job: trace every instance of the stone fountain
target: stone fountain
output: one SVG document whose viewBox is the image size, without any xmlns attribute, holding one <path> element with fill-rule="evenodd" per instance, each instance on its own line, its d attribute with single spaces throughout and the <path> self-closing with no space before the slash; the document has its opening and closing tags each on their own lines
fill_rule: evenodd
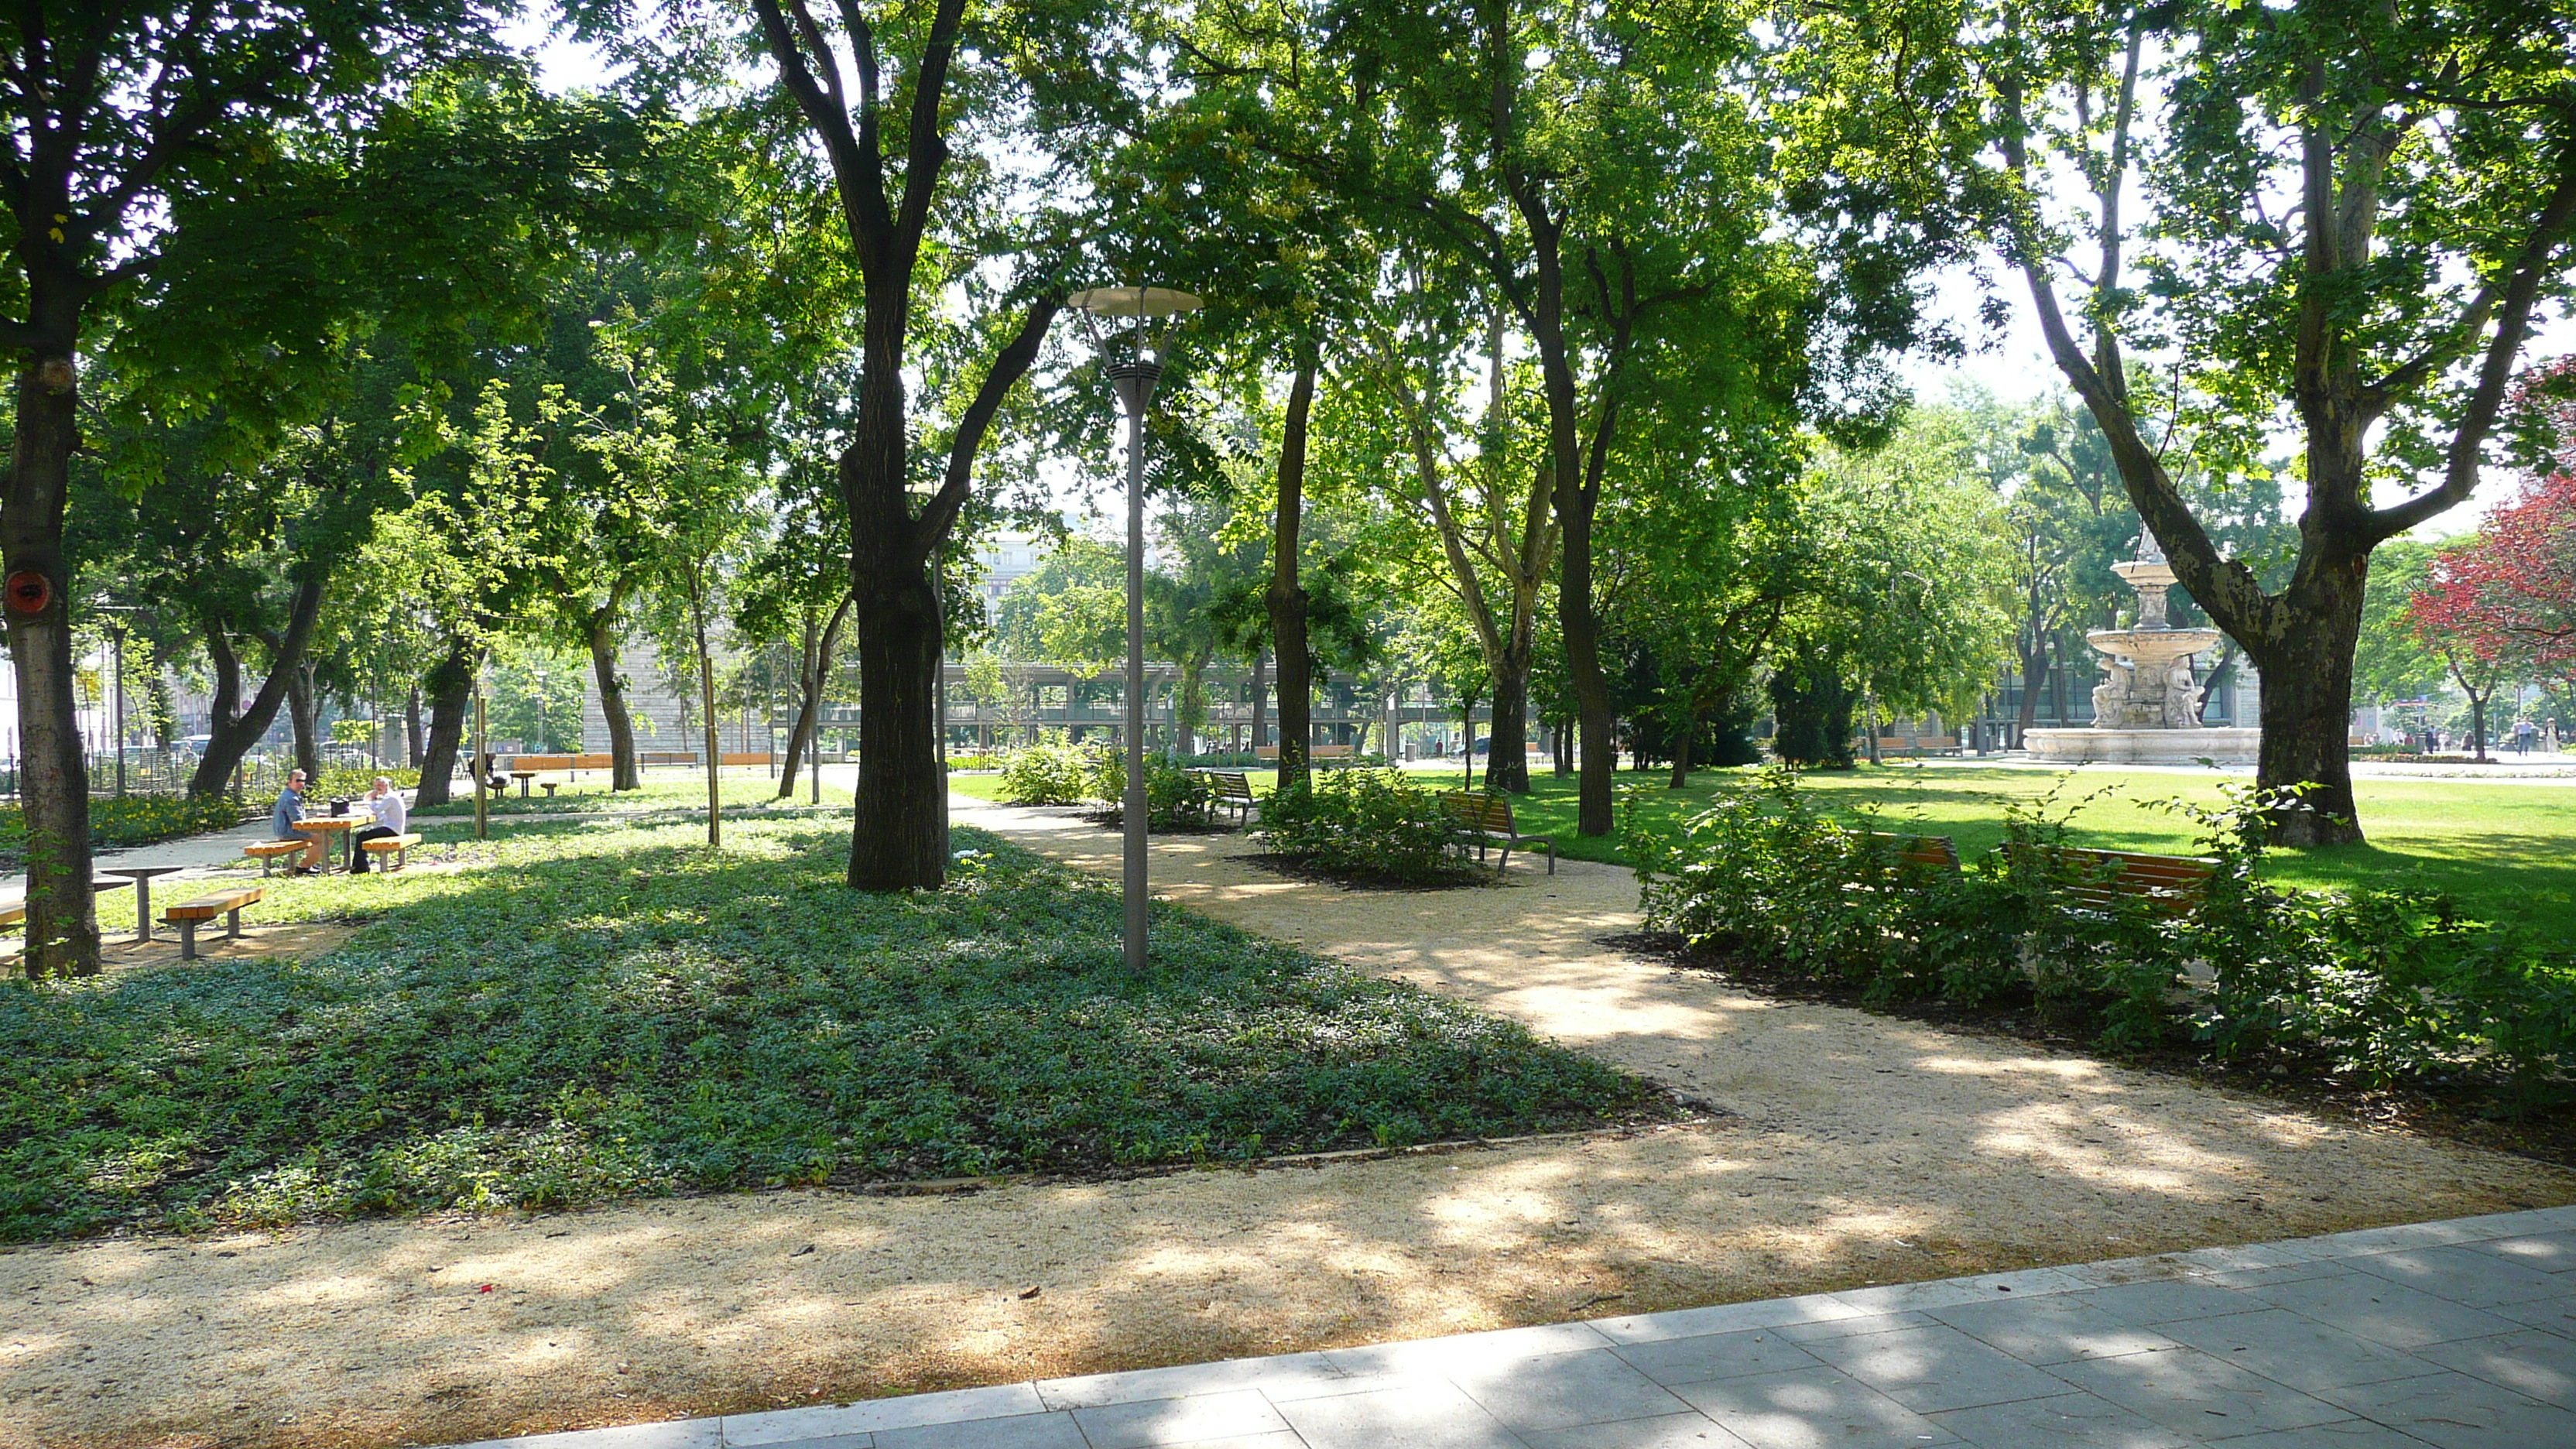
<svg viewBox="0 0 2576 1449">
<path fill-rule="evenodd" d="M 2130 628 L 2088 631 L 2087 643 L 2103 656 L 2104 681 L 2093 690 L 2094 724 L 2089 728 L 2033 729 L 2025 733 L 2025 747 L 2035 758 L 2063 762 L 2190 764 L 2204 759 L 2227 764 L 2250 762 L 2257 757 L 2261 731 L 2250 728 L 2206 728 L 2199 722 L 2203 688 L 2194 669 L 2194 656 L 2218 643 L 2220 631 L 2208 628 L 2174 628 L 2168 621 L 2167 591 L 2177 579 L 2152 531 L 2142 530 L 2136 559 L 2111 566 L 2139 597 L 2136 621 Z"/>
</svg>

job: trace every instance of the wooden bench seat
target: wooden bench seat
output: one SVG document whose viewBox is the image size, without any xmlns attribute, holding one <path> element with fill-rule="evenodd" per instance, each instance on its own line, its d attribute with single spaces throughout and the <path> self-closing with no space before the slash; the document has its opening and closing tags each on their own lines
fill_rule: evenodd
<svg viewBox="0 0 2576 1449">
<path fill-rule="evenodd" d="M 395 859 L 388 865 L 380 865 L 381 869 L 400 870 L 407 864 L 407 850 L 421 842 L 422 836 L 416 833 L 407 833 L 361 841 L 361 850 L 375 856 L 393 855 Z"/>
<path fill-rule="evenodd" d="M 227 918 L 227 937 L 238 938 L 241 934 L 239 912 L 245 907 L 262 899 L 263 887 L 244 886 L 203 896 L 171 906 L 166 911 L 163 921 L 181 931 L 181 960 L 197 960 L 196 932 L 199 925 L 221 915 Z"/>
<path fill-rule="evenodd" d="M 1553 875 L 1555 863 L 1552 838 L 1518 833 L 1511 802 L 1505 796 L 1453 791 L 1440 796 L 1444 806 L 1449 812 L 1460 836 L 1475 841 L 1480 862 L 1484 860 L 1489 846 L 1500 844 L 1502 854 L 1496 864 L 1498 877 L 1507 869 L 1509 857 L 1514 849 L 1533 845 L 1544 849 L 1548 862 L 1548 874 Z"/>
<path fill-rule="evenodd" d="M 1203 771 L 1204 775 L 1211 781 L 1215 791 L 1214 805 L 1219 808 L 1227 808 L 1236 811 L 1238 827 L 1246 822 L 1257 803 L 1244 772 Z"/>
<path fill-rule="evenodd" d="M 2218 863 L 2212 859 L 2100 850 L 2075 847 L 2037 847 L 2042 868 L 2066 877 L 2065 892 L 2083 908 L 2107 912 L 2118 909 L 2123 900 L 2140 901 L 2151 914 L 2168 917 L 2187 915 L 2201 902 Z M 2008 843 L 2000 848 L 2013 859 L 2023 848 Z"/>
<path fill-rule="evenodd" d="M 0 926 L 18 925 L 23 922 L 26 912 L 26 902 L 23 898 L 0 903 Z M 92 891 L 94 896 L 130 887 L 134 882 L 130 879 L 106 881 L 93 880 Z"/>
<path fill-rule="evenodd" d="M 308 849 L 307 842 L 300 840 L 255 842 L 244 847 L 244 855 L 260 861 L 263 879 L 270 875 L 275 861 L 283 857 L 304 855 Z"/>
</svg>

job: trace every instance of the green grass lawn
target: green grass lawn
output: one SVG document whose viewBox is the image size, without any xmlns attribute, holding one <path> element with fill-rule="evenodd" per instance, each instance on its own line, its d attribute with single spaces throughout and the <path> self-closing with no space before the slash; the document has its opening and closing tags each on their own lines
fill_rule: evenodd
<svg viewBox="0 0 2576 1449">
<path fill-rule="evenodd" d="M 689 1189 L 1154 1164 L 1571 1127 L 1660 1111 L 1652 1087 L 1474 1011 L 1173 909 L 1157 908 L 1156 970 L 1131 976 L 1121 964 L 1116 890 L 964 829 L 959 879 L 942 893 L 863 897 L 841 887 L 846 825 L 813 817 L 743 821 L 711 855 L 689 822 L 520 822 L 481 846 L 455 821 L 433 825 L 424 856 L 462 869 L 272 881 L 254 921 L 364 920 L 347 944 L 315 959 L 227 959 L 0 990 L 0 1239 L 44 1239 L 130 1225 L 185 1228 L 447 1207 L 533 1207 Z"/>
<path fill-rule="evenodd" d="M 2576 942 L 2576 786 L 2381 778 L 2356 781 L 2366 845 L 2328 850 L 2274 852 L 2268 859 L 2267 878 L 2284 885 L 2430 889 L 2448 893 L 2474 917 L 2526 927 L 2545 940 Z M 2003 839 L 2005 800 L 2036 801 L 2054 787 L 2073 811 L 2074 843 L 2157 853 L 2193 853 L 2193 828 L 2186 818 L 2142 808 L 2141 801 L 2175 798 L 2215 805 L 2220 783 L 2248 777 L 2094 768 L 2072 773 L 1965 765 L 1892 765 L 1806 775 L 1803 785 L 1844 819 L 1874 807 L 1890 828 L 1951 835 L 1965 857 L 1984 851 Z M 1575 782 L 1534 774 L 1534 794 L 1515 803 L 1522 829 L 1554 838 L 1561 856 L 1619 862 L 1616 838 L 1583 838 L 1575 832 Z M 1620 773 L 1620 788 L 1636 792 L 1651 819 L 1673 823 L 1700 809 L 1741 771 L 1705 771 L 1681 792 L 1665 789 L 1666 771 Z M 998 797 L 998 776 L 956 778 L 952 788 L 987 799 Z M 1453 770 L 1408 772 L 1424 785 L 1455 789 L 1462 778 Z M 1254 776 L 1255 790 L 1269 789 L 1269 774 Z"/>
<path fill-rule="evenodd" d="M 506 796 L 492 797 L 487 808 L 494 815 L 529 815 L 703 809 L 707 798 L 704 774 L 692 769 L 657 768 L 644 771 L 641 790 L 611 793 L 609 772 L 584 770 L 576 781 L 556 772 L 545 776 L 558 782 L 558 792 L 549 797 L 540 790 L 525 798 L 518 794 L 515 781 Z M 814 791 L 802 772 L 792 802 L 777 799 L 777 780 L 758 767 L 726 769 L 720 777 L 720 798 L 725 810 L 774 808 L 808 804 Z M 471 817 L 474 809 L 470 791 L 448 804 L 416 809 L 413 815 L 425 818 Z M 822 792 L 825 806 L 851 804 L 850 791 L 836 788 L 827 780 Z"/>
</svg>

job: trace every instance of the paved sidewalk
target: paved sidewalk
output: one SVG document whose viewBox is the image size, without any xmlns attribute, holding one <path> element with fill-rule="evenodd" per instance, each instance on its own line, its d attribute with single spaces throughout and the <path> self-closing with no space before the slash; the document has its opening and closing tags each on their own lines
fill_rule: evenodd
<svg viewBox="0 0 2576 1449">
<path fill-rule="evenodd" d="M 2448 1449 L 2550 1449 L 2576 1439 L 2576 1206 L 2376 1229 L 2319 1238 L 1382 1345 L 983 1388 L 876 1401 L 489 1442 L 474 1449 L 1120 1449 L 1183 1445 L 1204 1449 L 1665 1449 L 1856 1449 L 1966 1443 L 1990 1449 L 2166 1449 L 2217 1443 L 2236 1449 L 2433 1445 Z"/>
</svg>

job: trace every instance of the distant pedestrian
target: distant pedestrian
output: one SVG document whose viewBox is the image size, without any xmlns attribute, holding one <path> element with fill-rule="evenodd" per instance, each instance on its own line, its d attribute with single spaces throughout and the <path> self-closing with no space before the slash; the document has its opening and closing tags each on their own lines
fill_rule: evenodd
<svg viewBox="0 0 2576 1449">
<path fill-rule="evenodd" d="M 2521 755 L 2528 755 L 2532 750 L 2537 732 L 2536 726 L 2529 718 L 2523 718 L 2515 724 L 2513 733 L 2516 752 Z"/>
</svg>

